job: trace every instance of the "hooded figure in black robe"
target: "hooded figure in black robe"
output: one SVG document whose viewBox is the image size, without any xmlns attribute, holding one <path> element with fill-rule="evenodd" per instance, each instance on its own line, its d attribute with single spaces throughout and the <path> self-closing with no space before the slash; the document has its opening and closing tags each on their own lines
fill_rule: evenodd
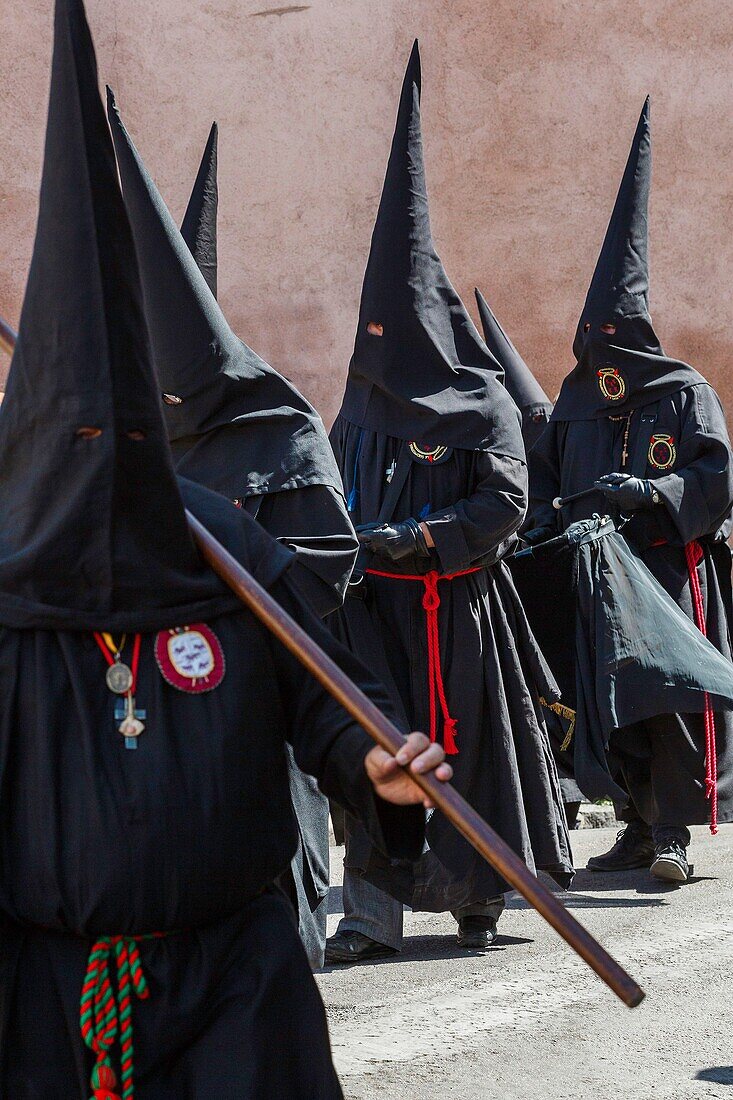
<svg viewBox="0 0 733 1100">
<path fill-rule="evenodd" d="M 267 531 L 296 553 L 291 575 L 320 616 L 340 607 L 358 547 L 344 502 L 339 474 L 322 420 L 294 387 L 233 335 L 209 287 L 216 281 L 216 131 L 212 129 L 184 222 L 196 251 L 197 266 L 123 125 L 112 96 L 108 92 L 108 113 L 140 266 L 146 312 L 159 380 L 164 394 L 166 421 L 179 473 L 230 498 L 256 518 Z M 283 887 L 298 911 L 301 932 L 314 970 L 324 965 L 329 867 L 328 805 L 312 777 L 304 775 L 291 759 L 291 789 L 300 831 L 300 844 Z"/>
<path fill-rule="evenodd" d="M 541 617 L 538 624 L 540 633 L 536 631 L 533 611 L 539 601 L 547 593 L 547 581 L 533 563 L 522 562 L 517 568 L 512 560 L 510 566 L 515 583 L 542 651 L 548 659 L 562 693 L 562 704 L 546 710 L 546 721 L 553 753 L 557 767 L 569 826 L 575 827 L 583 797 L 575 779 L 571 748 L 569 742 L 572 732 L 572 718 L 568 717 L 570 710 L 567 705 L 568 691 L 562 677 L 563 667 L 554 668 L 557 651 L 556 645 L 546 645 L 542 636 L 544 624 Z M 522 433 L 527 455 L 544 431 L 552 411 L 551 402 L 496 318 L 484 296 L 476 288 L 475 292 L 485 343 L 504 371 L 504 384 L 522 415 Z"/>
<path fill-rule="evenodd" d="M 403 802 L 410 792 L 386 787 L 368 738 L 235 599 L 198 556 L 187 526 L 183 502 L 333 655 L 386 707 L 388 702 L 360 665 L 325 632 L 286 575 L 293 556 L 220 496 L 175 477 L 147 340 L 133 242 L 118 184 L 112 145 L 99 96 L 93 47 L 80 0 L 57 0 L 49 114 L 37 233 L 15 351 L 0 419 L 0 1095 L 17 1100 L 93 1097 L 97 1100 L 245 1100 L 342 1097 L 330 1057 L 325 1015 L 287 903 L 271 885 L 292 859 L 298 837 L 289 797 L 286 739 L 303 767 L 365 822 L 378 844 L 398 858 L 418 855 L 424 836 L 423 807 L 398 808 L 377 796 L 365 767 L 386 799 Z M 137 681 L 126 697 L 112 694 L 107 677 Z M 120 735 L 115 700 L 127 714 Z"/>
<path fill-rule="evenodd" d="M 331 436 L 363 548 L 360 576 L 335 625 L 344 640 L 383 674 L 386 665 L 409 721 L 418 720 L 450 753 L 460 791 L 531 866 L 544 867 L 567 883 L 573 870 L 557 780 L 538 697 L 556 698 L 556 687 L 535 645 L 502 555 L 513 544 L 526 507 L 526 468 L 518 414 L 501 381 L 501 371 L 478 334 L 436 255 L 430 229 L 420 130 L 420 60 L 416 43 L 405 76 L 394 138 L 363 286 L 358 329 L 342 406 Z M 459 921 L 486 918 L 485 934 L 501 910 L 506 883 L 480 861 L 440 814 L 434 814 L 428 826 L 430 848 L 413 867 L 389 866 L 357 827 L 348 828 L 346 897 L 359 874 L 417 910 L 459 911 Z M 395 920 L 369 923 L 362 914 L 347 914 L 327 952 L 327 960 L 353 957 L 352 944 L 372 950 L 355 932 L 394 950 L 401 943 L 400 906 Z"/>
<path fill-rule="evenodd" d="M 504 385 L 522 414 L 522 433 L 527 455 L 543 432 L 553 409 L 552 403 L 495 316 L 484 295 L 476 288 L 475 294 L 485 342 L 494 357 L 504 370 Z"/>
<path fill-rule="evenodd" d="M 715 391 L 695 369 L 664 354 L 649 313 L 648 232 L 647 215 L 651 168 L 649 103 L 647 99 L 640 118 L 621 185 L 572 347 L 578 363 L 564 382 L 549 425 L 531 454 L 532 529 L 524 536 L 531 544 L 550 537 L 576 520 L 606 511 L 624 519 L 623 534 L 662 586 L 723 654 L 730 656 L 729 626 L 730 556 L 726 543 L 733 500 L 733 473 L 730 444 L 723 410 Z M 631 866 L 651 865 L 656 858 L 648 826 L 652 825 L 658 850 L 668 839 L 684 851 L 690 835 L 684 826 L 716 820 L 724 821 L 733 819 L 733 720 L 730 714 L 708 712 L 708 716 L 669 714 L 616 731 L 610 741 L 611 764 L 629 794 L 628 820 L 633 823 L 611 865 L 631 852 Z M 598 490 L 556 511 L 552 501 L 596 486 Z M 717 747 L 717 786 L 714 779 L 716 753 L 706 743 L 705 726 L 713 722 Z M 576 770 L 582 787 L 582 745 L 575 745 Z"/>
</svg>

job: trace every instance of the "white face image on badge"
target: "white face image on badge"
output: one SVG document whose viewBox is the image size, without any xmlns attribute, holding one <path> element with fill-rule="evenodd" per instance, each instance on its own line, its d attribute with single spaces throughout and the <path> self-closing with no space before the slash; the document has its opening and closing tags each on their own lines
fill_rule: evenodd
<svg viewBox="0 0 733 1100">
<path fill-rule="evenodd" d="M 213 651 L 206 638 L 198 631 L 193 628 L 182 633 L 172 635 L 168 641 L 168 651 L 171 662 L 174 668 L 180 675 L 193 680 L 204 678 L 208 676 L 213 672 L 215 664 Z"/>
</svg>

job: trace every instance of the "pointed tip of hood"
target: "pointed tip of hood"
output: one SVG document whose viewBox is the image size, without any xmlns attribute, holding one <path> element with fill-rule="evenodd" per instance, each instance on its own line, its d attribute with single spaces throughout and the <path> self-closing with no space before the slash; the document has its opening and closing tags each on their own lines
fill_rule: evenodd
<svg viewBox="0 0 733 1100">
<path fill-rule="evenodd" d="M 421 84 L 422 76 L 419 40 L 415 37 L 411 50 L 405 73 L 404 84 L 416 84 L 419 92 L 421 91 Z"/>
<path fill-rule="evenodd" d="M 201 389 L 207 377 L 210 382 L 222 372 L 225 358 L 245 352 L 250 358 L 256 355 L 235 337 L 143 161 L 116 107 L 112 107 L 108 114 L 122 185 L 123 194 L 131 225 L 141 274 L 147 320 L 150 332 L 158 377 L 164 391 L 185 398 Z"/>
<path fill-rule="evenodd" d="M 621 182 L 581 315 L 574 345 L 576 357 L 580 354 L 585 343 L 585 326 L 589 324 L 592 337 L 601 324 L 631 321 L 632 328 L 636 318 L 644 332 L 643 339 L 646 345 L 657 340 L 651 329 L 649 310 L 648 213 L 652 160 L 650 101 L 648 95 L 642 107 Z"/>
<path fill-rule="evenodd" d="M 211 127 L 181 226 L 181 234 L 214 297 L 218 296 L 218 258 L 217 229 L 218 207 L 218 125 L 215 120 Z"/>
<path fill-rule="evenodd" d="M 486 345 L 503 370 L 505 387 L 517 406 L 522 409 L 532 406 L 544 406 L 551 407 L 552 403 L 494 314 L 486 299 L 478 288 L 475 288 L 475 295 Z"/>
</svg>

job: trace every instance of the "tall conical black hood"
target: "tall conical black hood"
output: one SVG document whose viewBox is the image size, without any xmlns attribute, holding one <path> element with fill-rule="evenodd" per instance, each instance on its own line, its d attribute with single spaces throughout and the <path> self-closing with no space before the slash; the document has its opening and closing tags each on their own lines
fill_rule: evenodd
<svg viewBox="0 0 733 1100">
<path fill-rule="evenodd" d="M 320 416 L 290 383 L 233 334 L 121 121 L 112 93 L 108 91 L 108 113 L 123 185 L 124 199 L 130 216 L 140 268 L 156 368 L 162 392 L 181 403 L 165 405 L 165 415 L 178 473 L 230 497 L 239 498 L 324 483 L 342 493 L 341 478 Z"/>
<path fill-rule="evenodd" d="M 578 326 L 574 348 L 576 356 L 580 355 L 585 342 L 585 325 L 591 324 L 590 333 L 602 324 L 623 319 L 634 324 L 628 326 L 628 336 L 637 350 L 654 350 L 660 346 L 653 330 L 649 310 L 648 212 L 651 177 L 651 157 L 650 101 L 647 97 L 641 112 L 621 183 Z"/>
<path fill-rule="evenodd" d="M 553 413 L 553 419 L 579 420 L 626 413 L 705 380 L 692 367 L 665 355 L 653 327 L 649 309 L 648 216 L 651 175 L 651 147 L 650 102 L 648 97 L 642 109 L 615 204 L 576 332 L 573 348 L 578 364 L 564 382 Z M 602 326 L 610 326 L 612 331 L 603 332 Z"/>
<path fill-rule="evenodd" d="M 200 563 L 188 531 L 182 502 L 173 469 L 151 365 L 133 244 L 118 182 L 113 150 L 98 90 L 95 55 L 81 0 L 57 0 L 50 98 L 37 230 L 17 341 L 0 418 L 0 622 L 10 626 L 72 629 L 151 630 L 180 623 L 234 603 L 215 577 Z"/>
<path fill-rule="evenodd" d="M 431 232 L 423 157 L 420 115 L 421 70 L 418 46 L 415 42 L 404 79 L 394 135 L 362 290 L 359 323 L 341 413 L 350 422 L 400 438 L 472 449 L 486 445 L 511 451 L 513 446 L 503 430 L 502 410 L 517 420 L 501 382 L 501 369 L 486 347 L 452 285 L 435 250 Z M 368 331 L 379 325 L 383 335 Z"/>
<path fill-rule="evenodd" d="M 474 289 L 485 342 L 491 352 L 503 369 L 505 386 L 517 406 L 522 410 L 529 408 L 540 408 L 553 409 L 551 401 L 499 323 L 485 298 L 479 290 Z"/>
<path fill-rule="evenodd" d="M 217 298 L 217 229 L 218 195 L 217 166 L 218 125 L 213 122 L 181 227 L 181 233 L 206 281 L 213 296 Z"/>
</svg>

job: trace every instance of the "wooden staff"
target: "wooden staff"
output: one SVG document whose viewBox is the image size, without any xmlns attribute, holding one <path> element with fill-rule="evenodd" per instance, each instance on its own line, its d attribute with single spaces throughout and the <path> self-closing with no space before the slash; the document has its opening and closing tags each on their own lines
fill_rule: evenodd
<svg viewBox="0 0 733 1100">
<path fill-rule="evenodd" d="M 0 349 L 4 351 L 9 355 L 12 356 L 15 345 L 17 339 L 17 335 L 13 329 L 0 316 Z"/>
<path fill-rule="evenodd" d="M 449 783 L 440 782 L 433 774 L 421 775 L 409 772 L 410 776 L 459 831 L 511 886 L 519 892 L 569 944 L 619 997 L 629 1007 L 638 1006 L 645 993 L 632 978 L 569 912 L 558 898 L 532 873 L 515 853 Z M 267 628 L 304 666 L 383 749 L 395 756 L 406 740 L 402 734 L 319 646 L 188 510 L 187 517 L 195 541 L 203 557 L 220 577 Z"/>
<path fill-rule="evenodd" d="M 409 772 L 410 776 L 455 827 L 510 885 L 522 895 L 588 964 L 628 1007 L 636 1007 L 646 995 L 636 982 L 572 915 L 555 895 L 543 885 L 514 852 L 449 783 L 440 782 L 432 774 L 422 775 Z M 406 740 L 399 730 L 237 560 L 231 555 L 188 509 L 186 515 L 194 539 L 204 559 L 245 605 L 304 666 L 382 748 L 394 756 Z M 17 335 L 0 319 L 0 338 L 5 349 L 12 353 Z"/>
</svg>

